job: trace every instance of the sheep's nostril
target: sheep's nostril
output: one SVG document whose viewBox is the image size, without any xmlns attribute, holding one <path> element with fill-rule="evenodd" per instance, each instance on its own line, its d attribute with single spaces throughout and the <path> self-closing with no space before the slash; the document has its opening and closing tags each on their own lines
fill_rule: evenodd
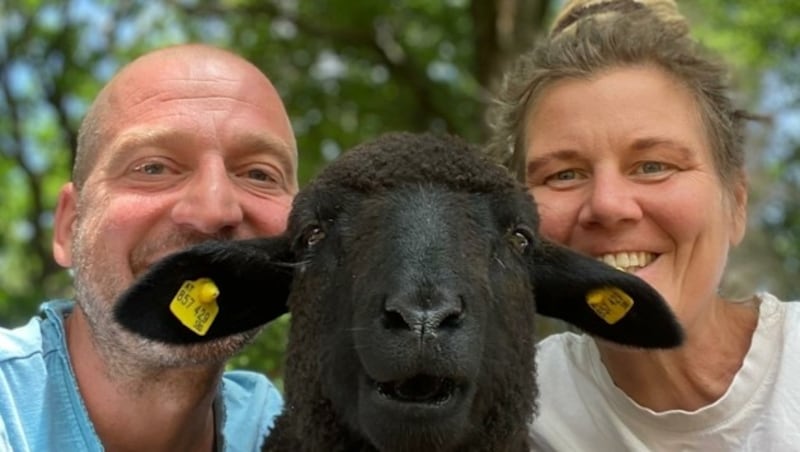
<svg viewBox="0 0 800 452">
<path fill-rule="evenodd" d="M 446 329 L 454 329 L 460 327 L 462 322 L 465 317 L 464 311 L 460 309 L 460 311 L 452 313 L 446 316 L 440 323 L 438 327 Z"/>
<path fill-rule="evenodd" d="M 460 327 L 465 317 L 465 308 L 463 300 L 460 296 L 453 299 L 443 299 L 438 301 L 438 303 L 431 303 L 427 309 L 424 309 L 424 324 L 429 328 L 438 329 L 455 329 Z"/>
<path fill-rule="evenodd" d="M 384 310 L 382 318 L 382 323 L 383 327 L 390 330 L 407 329 L 411 328 L 400 313 L 392 310 Z"/>
<path fill-rule="evenodd" d="M 434 331 L 442 329 L 455 329 L 460 327 L 466 316 L 466 310 L 462 297 L 432 299 L 428 298 L 421 303 L 418 298 L 395 297 L 387 300 L 384 306 L 381 322 L 384 328 L 392 330 L 407 330 L 433 333 Z"/>
</svg>

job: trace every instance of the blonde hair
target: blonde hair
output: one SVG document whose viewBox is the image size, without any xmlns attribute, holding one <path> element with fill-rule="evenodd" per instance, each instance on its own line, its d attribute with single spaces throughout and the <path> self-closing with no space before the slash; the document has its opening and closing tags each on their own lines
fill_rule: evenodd
<svg viewBox="0 0 800 452">
<path fill-rule="evenodd" d="M 686 24 L 685 18 L 680 13 L 674 0 L 569 0 L 555 18 L 550 31 L 551 36 L 565 31 L 583 17 L 591 15 L 601 20 L 604 14 L 625 14 L 640 9 L 647 9 L 665 23 Z"/>
</svg>

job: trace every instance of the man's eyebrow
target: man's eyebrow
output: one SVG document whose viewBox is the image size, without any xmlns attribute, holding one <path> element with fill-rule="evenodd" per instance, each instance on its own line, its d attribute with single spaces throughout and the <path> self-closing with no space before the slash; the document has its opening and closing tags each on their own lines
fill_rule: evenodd
<svg viewBox="0 0 800 452">
<path fill-rule="evenodd" d="M 146 146 L 161 146 L 170 147 L 170 143 L 179 143 L 190 141 L 193 137 L 192 133 L 184 131 L 149 126 L 128 130 L 116 138 L 108 147 L 113 151 L 108 164 L 112 167 L 127 159 L 133 150 Z M 234 143 L 238 153 L 244 150 L 249 154 L 264 153 L 276 157 L 288 171 L 294 171 L 297 151 L 289 144 L 268 134 L 249 132 L 235 138 Z"/>
<path fill-rule="evenodd" d="M 115 167 L 130 158 L 130 152 L 138 148 L 149 145 L 153 145 L 189 138 L 189 134 L 169 129 L 149 126 L 131 129 L 126 131 L 112 141 L 105 152 L 110 152 L 111 156 L 108 162 L 109 167 Z"/>
<path fill-rule="evenodd" d="M 117 149 L 124 150 L 132 147 L 136 147 L 145 144 L 154 143 L 181 138 L 184 138 L 187 134 L 165 128 L 153 127 L 141 127 L 132 129 L 126 131 L 119 136 L 111 143 L 110 147 Z"/>
<path fill-rule="evenodd" d="M 235 139 L 236 147 L 247 151 L 247 153 L 265 153 L 276 157 L 285 168 L 289 171 L 294 171 L 295 163 L 297 159 L 297 153 L 296 149 L 284 141 L 276 138 L 271 135 L 254 132 L 250 132 L 239 135 Z"/>
</svg>

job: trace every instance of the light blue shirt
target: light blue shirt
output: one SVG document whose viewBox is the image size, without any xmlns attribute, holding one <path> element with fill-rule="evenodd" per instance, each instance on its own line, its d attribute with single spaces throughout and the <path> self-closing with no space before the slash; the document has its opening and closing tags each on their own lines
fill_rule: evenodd
<svg viewBox="0 0 800 452">
<path fill-rule="evenodd" d="M 56 301 L 43 304 L 41 317 L 35 317 L 26 325 L 12 330 L 0 328 L 0 451 L 33 452 L 62 450 L 91 452 L 104 450 L 80 395 L 64 339 L 63 317 L 72 310 L 72 302 Z M 246 371 L 229 371 L 224 374 L 215 406 L 218 433 L 221 425 L 222 435 L 217 435 L 218 450 L 234 452 L 257 451 L 283 405 L 281 394 L 262 374 Z"/>
</svg>

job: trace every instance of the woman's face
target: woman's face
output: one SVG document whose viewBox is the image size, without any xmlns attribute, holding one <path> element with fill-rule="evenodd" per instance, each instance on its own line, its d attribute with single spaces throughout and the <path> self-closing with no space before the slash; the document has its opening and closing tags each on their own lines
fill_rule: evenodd
<svg viewBox="0 0 800 452">
<path fill-rule="evenodd" d="M 717 174 L 712 153 L 697 106 L 689 90 L 659 69 L 651 67 L 628 67 L 605 71 L 590 79 L 562 80 L 548 87 L 532 107 L 525 123 L 527 184 L 538 204 L 542 234 L 555 241 L 634 273 L 655 287 L 666 299 L 686 327 L 690 326 L 715 295 L 724 269 L 729 248 L 741 241 L 745 227 L 746 186 L 743 180 L 731 194 L 724 189 Z"/>
</svg>

